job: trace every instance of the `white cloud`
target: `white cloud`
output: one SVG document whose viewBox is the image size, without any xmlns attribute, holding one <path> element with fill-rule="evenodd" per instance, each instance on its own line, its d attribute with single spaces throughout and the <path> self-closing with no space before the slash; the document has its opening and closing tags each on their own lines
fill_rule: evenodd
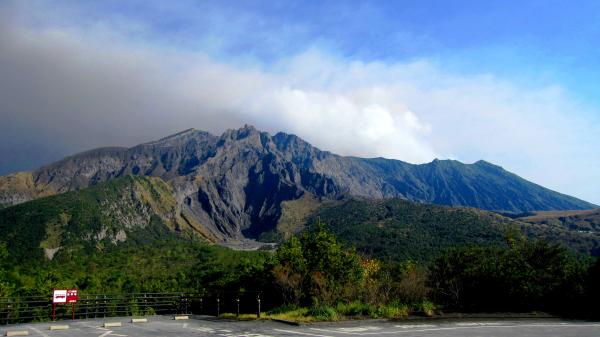
<svg viewBox="0 0 600 337">
<path fill-rule="evenodd" d="M 53 146 L 56 153 L 68 153 L 106 145 L 130 145 L 155 139 L 189 127 L 204 129 L 216 133 L 248 123 L 271 132 L 283 131 L 297 134 L 322 149 L 343 154 L 369 157 L 380 156 L 419 163 L 429 161 L 436 157 L 473 161 L 483 158 L 496 163 L 543 185 L 599 203 L 600 159 L 596 150 L 599 145 L 598 129 L 589 126 L 598 122 L 580 113 L 587 108 L 576 102 L 558 86 L 531 88 L 487 75 L 469 76 L 447 72 L 442 65 L 426 60 L 389 64 L 377 62 L 367 63 L 339 58 L 315 49 L 281 60 L 268 67 L 215 60 L 206 54 L 157 49 L 128 43 L 126 37 L 105 30 L 97 34 L 69 29 L 34 29 L 6 19 L 0 26 L 0 72 L 4 74 L 0 81 L 0 143 L 30 148 L 38 144 L 42 152 Z M 17 152 L 0 146 L 0 154 L 6 159 Z"/>
</svg>

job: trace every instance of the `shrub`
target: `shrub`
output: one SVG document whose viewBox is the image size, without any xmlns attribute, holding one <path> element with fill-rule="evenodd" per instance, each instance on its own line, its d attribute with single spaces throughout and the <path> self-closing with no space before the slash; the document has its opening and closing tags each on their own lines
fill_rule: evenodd
<svg viewBox="0 0 600 337">
<path fill-rule="evenodd" d="M 317 304 L 310 307 L 307 312 L 307 316 L 313 316 L 318 320 L 331 321 L 336 320 L 340 317 L 337 312 L 333 307 L 326 305 L 321 304 Z"/>
<path fill-rule="evenodd" d="M 561 246 L 540 240 L 531 242 L 523 240 L 506 247 L 471 247 L 450 250 L 438 258 L 432 266 L 432 285 L 436 292 L 436 300 L 443 304 L 463 310 L 501 310 L 520 311 L 541 310 L 560 311 L 570 307 L 583 291 L 581 280 L 585 278 L 585 264 L 569 251 Z"/>
<path fill-rule="evenodd" d="M 415 306 L 415 311 L 419 313 L 423 314 L 426 316 L 433 316 L 436 308 L 434 304 L 430 301 L 426 300 L 424 300 L 420 302 Z"/>
<path fill-rule="evenodd" d="M 378 316 L 377 313 L 377 309 L 375 306 L 357 301 L 349 303 L 339 303 L 336 307 L 337 312 L 341 315 L 346 316 L 366 316 L 374 318 Z"/>
<path fill-rule="evenodd" d="M 362 280 L 364 273 L 358 257 L 355 251 L 346 249 L 342 246 L 332 234 L 326 231 L 321 223 L 317 222 L 315 229 L 304 232 L 297 237 L 293 237 L 280 246 L 276 253 L 278 264 L 272 271 L 276 283 L 281 289 L 287 303 L 306 304 L 318 302 L 331 304 L 349 298 L 355 298 L 356 285 Z"/>
<path fill-rule="evenodd" d="M 409 313 L 409 308 L 407 305 L 395 303 L 379 306 L 377 312 L 379 317 L 387 318 L 389 319 L 406 317 Z"/>
</svg>

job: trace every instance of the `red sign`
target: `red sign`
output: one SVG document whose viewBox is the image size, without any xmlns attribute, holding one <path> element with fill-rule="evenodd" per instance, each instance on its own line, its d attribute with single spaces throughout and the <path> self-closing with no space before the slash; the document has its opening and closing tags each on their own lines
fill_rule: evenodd
<svg viewBox="0 0 600 337">
<path fill-rule="evenodd" d="M 54 289 L 53 294 L 52 317 L 54 322 L 56 319 L 56 304 L 72 304 L 72 319 L 75 319 L 75 308 L 78 298 L 78 289 L 64 289 L 58 290 Z"/>
<path fill-rule="evenodd" d="M 76 289 L 68 289 L 66 293 L 66 303 L 71 303 L 69 304 L 77 303 L 78 297 L 78 290 Z"/>
<path fill-rule="evenodd" d="M 64 290 L 54 290 L 53 295 L 53 303 L 56 304 L 72 304 L 77 303 L 78 297 L 78 290 L 76 289 L 68 289 Z"/>
</svg>

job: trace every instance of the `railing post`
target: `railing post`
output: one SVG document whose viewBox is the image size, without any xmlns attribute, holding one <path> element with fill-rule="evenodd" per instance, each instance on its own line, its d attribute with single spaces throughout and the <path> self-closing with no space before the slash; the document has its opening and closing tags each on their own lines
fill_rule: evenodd
<svg viewBox="0 0 600 337">
<path fill-rule="evenodd" d="M 257 312 L 257 318 L 260 318 L 261 314 L 261 304 L 260 291 L 257 296 L 258 311 Z"/>
<path fill-rule="evenodd" d="M 189 309 L 188 305 L 189 299 L 189 294 L 184 294 L 185 298 L 185 314 L 189 314 Z"/>
</svg>

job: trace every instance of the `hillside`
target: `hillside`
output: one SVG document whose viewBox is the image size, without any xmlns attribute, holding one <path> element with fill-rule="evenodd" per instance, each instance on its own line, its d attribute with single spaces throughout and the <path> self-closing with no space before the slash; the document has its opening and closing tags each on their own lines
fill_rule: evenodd
<svg viewBox="0 0 600 337">
<path fill-rule="evenodd" d="M 415 165 L 396 160 L 378 158 L 368 159 L 339 156 L 316 148 L 296 136 L 280 133 L 273 136 L 249 126 L 236 130 L 229 130 L 219 136 L 191 129 L 159 140 L 128 148 L 115 147 L 92 150 L 69 157 L 31 172 L 21 172 L 0 178 L 0 204 L 8 206 L 45 196 L 78 190 L 120 177 L 132 175 L 160 178 L 173 188 L 175 216 L 185 219 L 190 224 L 222 241 L 231 239 L 256 238 L 273 230 L 280 219 L 284 203 L 302 199 L 337 200 L 348 197 L 375 198 L 399 198 L 419 202 L 458 206 L 465 206 L 516 213 L 537 210 L 590 209 L 595 205 L 555 192 L 525 180 L 495 165 L 482 161 L 470 165 L 450 160 L 436 160 L 427 164 Z"/>
<path fill-rule="evenodd" d="M 289 238 L 289 231 L 299 231 L 312 225 L 318 217 L 341 241 L 356 247 L 358 251 L 377 258 L 394 261 L 410 259 L 415 260 L 427 260 L 440 254 L 444 249 L 460 246 L 505 246 L 508 238 L 524 235 L 534 240 L 543 238 L 553 242 L 560 243 L 578 252 L 596 256 L 600 256 L 600 231 L 583 232 L 566 224 L 545 225 L 517 220 L 502 216 L 496 213 L 472 208 L 444 206 L 411 202 L 399 199 L 374 200 L 362 199 L 353 199 L 335 202 L 330 202 L 317 206 L 306 201 L 287 204 L 281 221 L 269 238 Z M 298 219 L 295 228 L 290 229 L 289 217 Z M 591 212 L 582 212 L 591 216 Z"/>
<path fill-rule="evenodd" d="M 280 242 L 311 226 L 319 219 L 342 241 L 367 255 L 390 261 L 415 260 L 425 261 L 440 254 L 446 248 L 471 245 L 494 246 L 506 246 L 507 235 L 526 235 L 532 238 L 546 238 L 553 242 L 559 242 L 579 252 L 600 255 L 600 232 L 596 231 L 597 222 L 592 224 L 592 229 L 582 230 L 582 220 L 590 221 L 598 216 L 597 211 L 543 212 L 531 217 L 512 219 L 492 212 L 471 208 L 418 203 L 397 198 L 382 199 L 349 198 L 338 200 L 320 199 L 306 193 L 301 198 L 282 202 L 282 214 L 274 228 L 259 235 L 261 241 Z M 125 176 L 79 190 L 42 198 L 0 210 L 0 244 L 6 244 L 13 261 L 39 261 L 71 258 L 106 252 L 118 247 L 140 247 L 151 243 L 162 244 L 170 240 L 217 242 L 236 248 L 248 247 L 251 242 L 231 240 L 223 241 L 201 224 L 194 221 L 192 216 L 184 210 L 178 209 L 174 191 L 169 184 L 157 177 Z M 569 225 L 569 220 L 580 225 Z M 571 217 L 559 216 L 570 213 Z"/>
<path fill-rule="evenodd" d="M 593 209 L 591 210 L 580 210 L 558 211 L 539 211 L 527 216 L 519 217 L 518 220 L 534 224 L 540 224 L 555 225 L 559 224 L 573 230 L 595 232 L 600 231 L 600 209 Z"/>
<path fill-rule="evenodd" d="M 421 204 L 398 199 L 376 200 L 357 200 L 353 199 L 339 202 L 315 209 L 306 219 L 307 227 L 319 218 L 340 240 L 356 247 L 358 251 L 381 259 L 394 261 L 410 259 L 425 260 L 438 255 L 443 249 L 457 246 L 474 245 L 504 245 L 506 234 L 512 230 L 518 230 L 518 226 L 512 220 L 493 213 L 467 208 L 457 208 L 427 204 Z"/>
<path fill-rule="evenodd" d="M 596 256 L 600 256 L 600 209 L 592 209 L 594 210 L 560 211 L 549 211 L 535 212 L 531 215 L 515 219 L 527 224 L 524 228 L 526 232 L 542 233 L 551 240 L 558 240 L 563 241 L 573 247 L 581 247 L 577 250 L 590 252 Z"/>
<path fill-rule="evenodd" d="M 171 187 L 159 178 L 126 176 L 85 189 L 39 199 L 0 210 L 0 240 L 6 244 L 14 261 L 50 259 L 60 256 L 76 256 L 109 249 L 120 243 L 135 245 L 147 243 L 156 240 L 163 241 L 169 238 L 198 239 L 204 241 L 216 239 L 208 233 L 203 233 L 203 228 L 186 222 L 177 212 L 177 205 Z"/>
</svg>

